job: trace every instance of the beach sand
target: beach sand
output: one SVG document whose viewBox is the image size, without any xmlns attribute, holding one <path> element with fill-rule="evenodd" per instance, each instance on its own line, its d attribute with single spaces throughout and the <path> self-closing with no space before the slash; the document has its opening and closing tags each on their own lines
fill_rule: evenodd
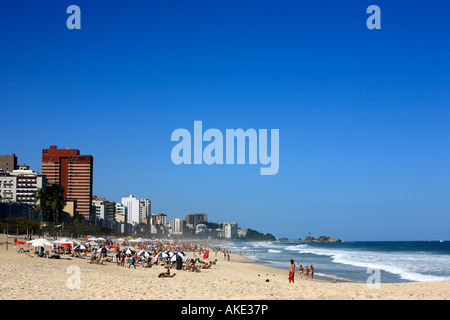
<svg viewBox="0 0 450 320">
<path fill-rule="evenodd" d="M 208 269 L 196 273 L 172 269 L 171 273 L 177 274 L 172 278 L 158 278 L 158 274 L 166 269 L 161 266 L 131 268 L 118 266 L 114 263 L 108 263 L 104 265 L 90 264 L 88 259 L 73 258 L 63 254 L 61 259 L 40 258 L 16 253 L 20 246 L 8 245 L 3 244 L 0 248 L 0 299 L 5 300 L 101 300 L 247 300 L 391 300 L 404 299 L 425 300 L 429 299 L 448 300 L 450 296 L 450 282 L 424 282 L 393 284 L 380 284 L 380 289 L 370 288 L 364 283 L 335 283 L 323 280 L 303 280 L 296 274 L 294 283 L 288 283 L 289 260 L 286 261 L 286 270 L 277 269 L 255 264 L 252 260 L 233 253 L 229 261 L 224 260 L 223 254 L 210 251 L 209 260 L 217 259 L 217 264 Z M 80 280 L 80 288 L 74 288 L 72 280 L 75 274 L 70 270 L 79 270 Z M 3 234 L 0 238 L 4 241 Z"/>
</svg>

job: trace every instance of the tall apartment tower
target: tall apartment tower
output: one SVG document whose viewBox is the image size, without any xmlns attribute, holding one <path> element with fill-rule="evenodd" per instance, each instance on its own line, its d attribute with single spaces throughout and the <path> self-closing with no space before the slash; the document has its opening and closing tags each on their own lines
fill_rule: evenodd
<svg viewBox="0 0 450 320">
<path fill-rule="evenodd" d="M 42 149 L 42 174 L 46 176 L 47 180 L 51 183 L 56 183 L 63 186 L 65 198 L 76 203 L 76 210 L 86 218 L 90 220 L 93 184 L 93 157 L 90 155 L 80 155 L 80 151 L 76 149 L 59 149 L 55 146 L 50 146 L 50 149 Z"/>
</svg>

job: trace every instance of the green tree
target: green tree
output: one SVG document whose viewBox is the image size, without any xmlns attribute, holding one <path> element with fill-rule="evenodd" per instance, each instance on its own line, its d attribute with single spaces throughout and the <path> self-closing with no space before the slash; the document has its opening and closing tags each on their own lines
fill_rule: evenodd
<svg viewBox="0 0 450 320">
<path fill-rule="evenodd" d="M 52 210 L 53 214 L 53 222 L 56 224 L 59 220 L 60 212 L 64 207 L 66 205 L 66 201 L 64 195 L 64 187 L 61 185 L 57 184 L 53 184 L 53 185 L 46 189 L 49 196 L 49 205 Z"/>
<path fill-rule="evenodd" d="M 42 231 L 41 227 L 43 222 L 44 214 L 45 212 L 45 218 L 48 219 L 49 201 L 49 195 L 45 189 L 41 188 L 40 188 L 36 191 L 35 200 L 35 209 L 39 214 L 40 231 Z"/>
</svg>

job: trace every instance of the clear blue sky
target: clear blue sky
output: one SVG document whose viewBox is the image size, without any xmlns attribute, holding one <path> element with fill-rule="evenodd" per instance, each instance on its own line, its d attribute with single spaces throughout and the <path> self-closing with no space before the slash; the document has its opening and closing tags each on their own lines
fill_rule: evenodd
<svg viewBox="0 0 450 320">
<path fill-rule="evenodd" d="M 165 212 L 170 220 L 190 212 L 205 212 L 213 222 L 236 221 L 240 227 L 291 238 L 327 235 L 349 240 L 417 240 L 450 239 L 450 32 L 449 1 L 319 0 L 315 1 L 235 0 L 144 0 L 33 1 L 1 0 L 0 5 L 0 121 L 1 125 L 0 154 L 16 153 L 19 163 L 27 163 L 36 171 L 41 171 L 41 150 L 51 145 L 80 149 L 81 153 L 94 155 L 94 194 L 116 202 L 129 194 L 152 199 L 152 212 Z M 174 165 L 171 161 L 171 132 L 179 127 L 193 130 L 194 120 L 202 120 L 204 129 L 280 129 L 280 165 L 278 175 L 262 177 L 259 173 L 260 165 Z M 381 7 L 381 31 L 366 28 L 367 7 L 373 3 Z M 73 3 L 81 8 L 81 31 L 66 28 L 67 7 Z"/>
</svg>

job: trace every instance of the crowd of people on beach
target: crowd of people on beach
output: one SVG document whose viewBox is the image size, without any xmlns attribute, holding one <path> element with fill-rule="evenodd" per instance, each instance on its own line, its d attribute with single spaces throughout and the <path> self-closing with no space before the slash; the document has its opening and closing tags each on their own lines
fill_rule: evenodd
<svg viewBox="0 0 450 320">
<path fill-rule="evenodd" d="M 198 242 L 194 242 L 159 240 L 154 240 L 138 241 L 134 239 L 119 241 L 109 239 L 93 246 L 87 237 L 85 241 L 75 241 L 70 245 L 57 243 L 53 241 L 48 243 L 53 243 L 51 250 L 48 247 L 45 252 L 43 246 L 34 246 L 34 256 L 39 257 L 65 256 L 71 258 L 87 259 L 89 264 L 105 265 L 111 263 L 121 267 L 126 267 L 136 269 L 137 267 L 150 268 L 155 265 L 164 267 L 168 270 L 157 277 L 173 277 L 175 273 L 170 274 L 170 269 L 174 269 L 192 272 L 199 272 L 204 269 L 208 269 L 217 264 L 217 259 L 209 259 L 209 251 L 204 244 Z M 30 246 L 32 244 L 25 242 L 19 242 L 16 237 L 13 244 L 21 246 L 16 253 L 32 253 Z M 173 255 L 178 255 L 177 259 L 173 259 Z M 24 249 L 23 245 L 26 245 L 27 249 Z M 186 258 L 189 253 L 190 258 Z"/>
</svg>

